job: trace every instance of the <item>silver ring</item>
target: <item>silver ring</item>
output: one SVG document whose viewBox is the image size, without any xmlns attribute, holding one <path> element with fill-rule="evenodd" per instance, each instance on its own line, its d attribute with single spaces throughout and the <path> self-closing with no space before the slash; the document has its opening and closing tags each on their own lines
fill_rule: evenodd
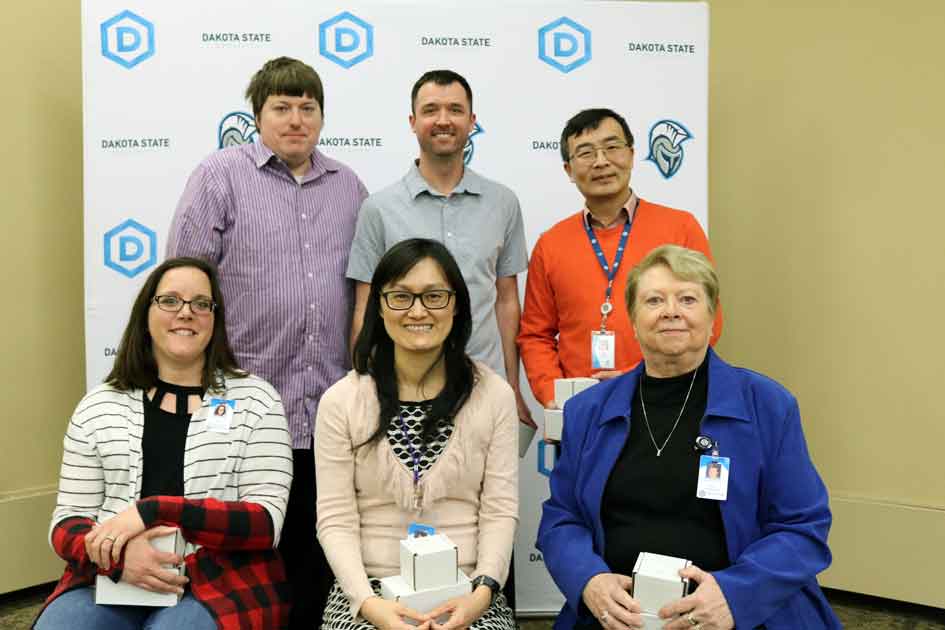
<svg viewBox="0 0 945 630">
<path fill-rule="evenodd" d="M 686 618 L 688 622 L 689 622 L 691 626 L 698 628 L 699 624 L 699 622 L 693 617 L 691 612 L 687 614 Z"/>
<path fill-rule="evenodd" d="M 609 619 L 609 615 L 608 611 L 605 610 L 600 616 L 600 620 L 602 624 L 606 624 L 608 619 Z"/>
</svg>

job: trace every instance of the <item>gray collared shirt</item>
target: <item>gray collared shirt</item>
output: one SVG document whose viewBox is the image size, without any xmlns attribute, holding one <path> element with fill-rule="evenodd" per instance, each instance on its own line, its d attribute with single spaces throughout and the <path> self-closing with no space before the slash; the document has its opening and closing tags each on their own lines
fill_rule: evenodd
<svg viewBox="0 0 945 630">
<path fill-rule="evenodd" d="M 527 269 L 527 254 L 521 210 L 517 197 L 509 188 L 483 177 L 466 167 L 462 178 L 450 195 L 445 195 L 431 188 L 414 164 L 402 179 L 366 199 L 361 207 L 347 268 L 347 277 L 370 284 L 373 272 L 382 255 L 397 242 L 416 237 L 435 239 L 445 244 L 456 259 L 470 292 L 474 330 L 466 351 L 472 358 L 482 361 L 501 374 L 505 374 L 502 350 L 495 313 L 496 279 L 515 275 Z"/>
</svg>

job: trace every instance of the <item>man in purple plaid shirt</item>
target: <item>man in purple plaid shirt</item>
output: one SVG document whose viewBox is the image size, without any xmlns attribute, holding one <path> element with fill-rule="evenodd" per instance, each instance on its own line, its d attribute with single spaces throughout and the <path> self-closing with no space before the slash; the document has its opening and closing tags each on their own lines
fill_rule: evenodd
<svg viewBox="0 0 945 630">
<path fill-rule="evenodd" d="M 352 306 L 352 286 L 345 273 L 359 207 L 368 193 L 352 169 L 321 154 L 316 147 L 323 123 L 325 93 L 316 70 L 298 60 L 282 57 L 267 62 L 253 77 L 245 95 L 252 103 L 258 134 L 257 142 L 222 149 L 206 158 L 191 175 L 179 203 L 168 238 L 167 256 L 199 256 L 217 264 L 227 307 L 227 331 L 240 367 L 271 382 L 282 396 L 293 444 L 294 476 L 280 546 L 294 593 L 291 628 L 317 628 L 333 576 L 315 537 L 314 420 L 320 395 L 349 369 L 348 339 Z"/>
</svg>

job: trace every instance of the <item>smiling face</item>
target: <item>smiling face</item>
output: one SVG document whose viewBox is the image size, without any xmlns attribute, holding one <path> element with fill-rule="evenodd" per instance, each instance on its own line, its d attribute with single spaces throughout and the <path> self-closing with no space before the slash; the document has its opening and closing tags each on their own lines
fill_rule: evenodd
<svg viewBox="0 0 945 630">
<path fill-rule="evenodd" d="M 470 132 L 475 124 L 475 118 L 465 90 L 459 82 L 453 82 L 447 85 L 440 85 L 431 81 L 420 87 L 413 105 L 414 110 L 409 119 L 411 127 L 417 138 L 420 148 L 421 158 L 450 158 L 461 157 Z"/>
<path fill-rule="evenodd" d="M 161 310 L 152 300 L 148 313 L 148 327 L 159 375 L 171 369 L 177 371 L 203 368 L 206 348 L 212 336 L 215 316 L 213 312 L 196 316 L 189 305 L 185 305 L 176 313 Z M 169 270 L 162 276 L 154 296 L 173 295 L 188 301 L 201 297 L 212 301 L 210 280 L 205 273 L 195 267 L 177 267 Z"/>
<path fill-rule="evenodd" d="M 598 151 L 593 162 L 586 164 L 572 157 L 586 148 L 602 148 L 620 143 L 627 144 L 627 139 L 619 123 L 611 117 L 605 117 L 595 129 L 590 129 L 568 138 L 568 154 L 572 159 L 564 163 L 564 169 L 591 206 L 596 201 L 603 201 L 624 195 L 629 188 L 634 152 L 628 147 L 607 158 L 602 151 Z"/>
<path fill-rule="evenodd" d="M 649 371 L 651 367 L 660 370 L 662 366 L 669 364 L 678 368 L 675 373 L 684 373 L 698 367 L 704 358 L 709 344 L 714 316 L 710 310 L 704 288 L 700 283 L 681 280 L 665 265 L 660 264 L 649 269 L 640 276 L 637 288 L 634 309 L 630 314 L 634 330 L 647 366 L 647 373 L 658 376 L 665 375 Z"/>
<path fill-rule="evenodd" d="M 298 175 L 303 174 L 308 170 L 310 157 L 318 141 L 323 124 L 321 109 L 315 99 L 308 96 L 269 95 L 256 119 L 257 128 L 262 142 Z"/>
<path fill-rule="evenodd" d="M 380 313 L 386 330 L 394 345 L 396 356 L 401 356 L 405 353 L 440 354 L 444 342 L 452 329 L 455 309 L 455 299 L 451 299 L 444 309 L 427 309 L 418 297 L 408 310 L 394 310 L 389 308 L 384 298 L 380 297 Z M 431 258 L 423 258 L 403 277 L 382 287 L 382 293 L 390 291 L 403 291 L 417 294 L 434 290 L 452 290 L 439 264 Z"/>
</svg>

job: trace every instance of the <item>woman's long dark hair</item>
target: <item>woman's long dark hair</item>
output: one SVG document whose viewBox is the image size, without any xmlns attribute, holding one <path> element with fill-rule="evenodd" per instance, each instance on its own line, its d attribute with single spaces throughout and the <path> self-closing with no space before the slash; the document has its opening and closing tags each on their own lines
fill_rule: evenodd
<svg viewBox="0 0 945 630">
<path fill-rule="evenodd" d="M 148 314 L 159 283 L 166 272 L 174 268 L 191 267 L 200 270 L 208 277 L 211 289 L 211 297 L 216 304 L 213 331 L 205 352 L 205 361 L 201 380 L 203 389 L 224 389 L 223 376 L 236 377 L 246 375 L 240 370 L 228 340 L 225 325 L 225 306 L 215 267 L 202 259 L 186 257 L 177 257 L 166 260 L 151 272 L 135 299 L 112 369 L 104 381 L 120 390 L 142 389 L 147 390 L 157 384 L 158 370 L 154 355 L 148 323 Z"/>
<path fill-rule="evenodd" d="M 358 447 L 375 442 L 385 436 L 393 419 L 399 415 L 399 390 L 394 364 L 394 344 L 387 332 L 381 314 L 382 291 L 384 287 L 403 278 L 422 260 L 431 259 L 438 264 L 455 295 L 453 326 L 443 345 L 441 356 L 445 366 L 446 376 L 444 388 L 433 400 L 431 409 L 425 414 L 422 431 L 423 444 L 429 443 L 434 436 L 438 421 L 442 419 L 452 420 L 469 398 L 476 378 L 476 369 L 465 350 L 473 328 L 469 292 L 461 272 L 454 258 L 443 244 L 435 240 L 415 238 L 403 241 L 390 248 L 379 262 L 373 275 L 362 328 L 355 344 L 353 361 L 355 370 L 360 374 L 370 375 L 375 380 L 380 406 L 379 425 L 375 432 Z"/>
</svg>

